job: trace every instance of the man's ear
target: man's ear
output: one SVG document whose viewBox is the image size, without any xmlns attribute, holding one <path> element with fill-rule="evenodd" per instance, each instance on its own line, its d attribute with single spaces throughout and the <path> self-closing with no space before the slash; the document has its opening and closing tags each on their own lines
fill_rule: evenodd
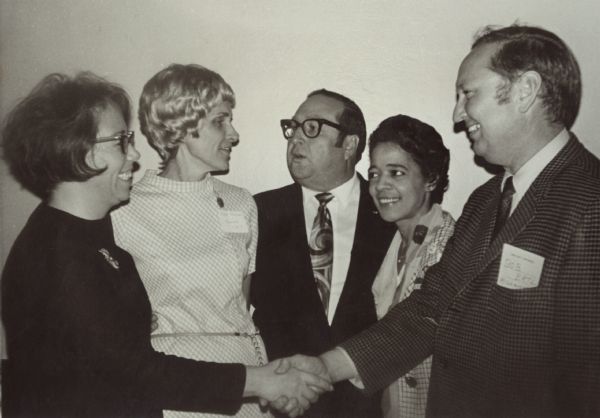
<svg viewBox="0 0 600 418">
<path fill-rule="evenodd" d="M 344 154 L 344 159 L 348 160 L 356 155 L 359 140 L 358 135 L 354 134 L 346 135 L 342 143 Z"/>
<path fill-rule="evenodd" d="M 542 79 L 539 72 L 530 70 L 532 71 L 527 71 L 521 75 L 517 81 L 517 91 L 518 95 L 517 98 L 519 102 L 519 109 L 522 113 L 526 113 L 531 108 L 535 102 L 542 87 Z"/>
</svg>

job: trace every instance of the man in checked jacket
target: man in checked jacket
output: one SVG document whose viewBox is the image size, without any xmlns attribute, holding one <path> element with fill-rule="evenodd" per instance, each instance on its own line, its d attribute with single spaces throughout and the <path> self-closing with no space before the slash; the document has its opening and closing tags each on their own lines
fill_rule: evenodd
<svg viewBox="0 0 600 418">
<path fill-rule="evenodd" d="M 427 272 L 423 287 L 393 309 L 376 324 L 320 357 L 324 361 L 298 356 L 291 359 L 291 364 L 318 372 L 328 372 L 334 381 L 356 377 L 368 393 L 383 388 L 433 353 L 433 362 L 427 410 L 428 417 L 511 417 L 600 416 L 600 163 L 569 130 L 577 116 L 581 93 L 581 79 L 578 65 L 570 49 L 554 34 L 536 27 L 514 26 L 484 32 L 477 40 L 458 70 L 455 122 L 464 126 L 475 153 L 492 164 L 503 166 L 505 171 L 475 190 L 466 204 L 441 261 Z"/>
</svg>

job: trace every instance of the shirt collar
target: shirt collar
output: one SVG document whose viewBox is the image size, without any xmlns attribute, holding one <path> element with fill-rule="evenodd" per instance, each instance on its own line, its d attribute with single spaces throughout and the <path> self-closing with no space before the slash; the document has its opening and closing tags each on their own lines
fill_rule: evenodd
<svg viewBox="0 0 600 418">
<path fill-rule="evenodd" d="M 360 183 L 356 171 L 351 178 L 342 184 L 333 189 L 328 191 L 330 193 L 334 195 L 334 199 L 330 202 L 342 207 L 346 206 L 357 194 L 356 192 L 357 188 L 360 188 Z M 308 203 L 313 205 L 318 204 L 315 196 L 321 192 L 312 190 L 302 186 L 303 198 L 305 203 Z"/>
<path fill-rule="evenodd" d="M 564 129 L 523 165 L 513 176 L 513 184 L 517 194 L 522 196 L 541 172 L 562 149 L 567 143 L 569 139 L 569 135 L 566 129 Z M 502 188 L 507 178 L 512 175 L 511 174 L 505 171 L 502 183 Z"/>
</svg>

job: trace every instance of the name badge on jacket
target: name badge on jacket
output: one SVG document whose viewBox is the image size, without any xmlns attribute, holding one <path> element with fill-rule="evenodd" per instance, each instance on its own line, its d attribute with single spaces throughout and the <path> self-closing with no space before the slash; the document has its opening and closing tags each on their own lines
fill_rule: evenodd
<svg viewBox="0 0 600 418">
<path fill-rule="evenodd" d="M 504 244 L 503 247 L 499 272 L 497 282 L 498 285 L 509 289 L 525 289 L 538 287 L 544 263 L 544 257 L 508 244 Z"/>
<path fill-rule="evenodd" d="M 244 215 L 241 211 L 219 210 L 219 220 L 223 231 L 229 233 L 248 233 L 249 229 Z"/>
</svg>

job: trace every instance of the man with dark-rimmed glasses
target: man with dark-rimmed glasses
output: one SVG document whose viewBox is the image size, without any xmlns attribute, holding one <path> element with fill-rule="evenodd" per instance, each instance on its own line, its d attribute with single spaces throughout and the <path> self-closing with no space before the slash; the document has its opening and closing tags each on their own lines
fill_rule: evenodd
<svg viewBox="0 0 600 418">
<path fill-rule="evenodd" d="M 371 285 L 394 232 L 378 215 L 369 196 L 367 182 L 354 171 L 366 144 L 366 129 L 363 114 L 355 102 L 340 94 L 323 89 L 310 93 L 291 119 L 282 119 L 280 123 L 287 146 L 287 165 L 295 184 L 255 195 L 259 217 L 259 236 L 256 271 L 252 278 L 251 301 L 255 308 L 254 319 L 261 332 L 270 360 L 298 353 L 319 354 L 377 321 L 371 291 Z M 322 397 L 308 413 L 312 417 L 379 417 L 379 396 L 367 398 L 347 382 L 336 386 L 335 391 Z"/>
</svg>

